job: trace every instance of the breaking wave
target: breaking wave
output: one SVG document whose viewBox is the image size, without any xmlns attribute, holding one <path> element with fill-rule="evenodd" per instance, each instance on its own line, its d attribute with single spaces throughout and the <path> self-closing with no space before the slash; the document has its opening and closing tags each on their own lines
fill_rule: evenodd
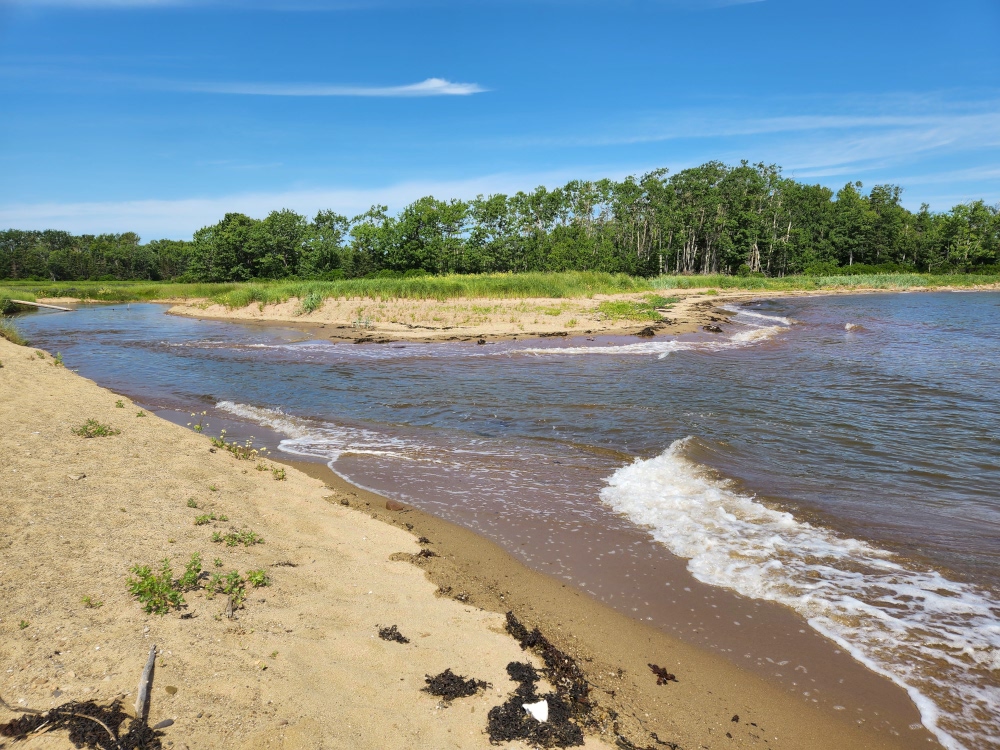
<svg viewBox="0 0 1000 750">
<path fill-rule="evenodd" d="M 674 442 L 662 455 L 625 466 L 612 475 L 600 495 L 604 503 L 650 531 L 651 535 L 675 554 L 688 560 L 688 570 L 703 583 L 730 588 L 745 596 L 777 602 L 795 609 L 812 627 L 848 651 L 854 658 L 903 687 L 917 706 L 924 724 L 948 750 L 995 747 L 996 737 L 985 737 L 983 727 L 1000 727 L 1000 604 L 977 587 L 955 581 L 860 540 L 847 538 L 806 522 L 739 492 L 708 469 L 684 457 L 688 438 Z"/>
</svg>

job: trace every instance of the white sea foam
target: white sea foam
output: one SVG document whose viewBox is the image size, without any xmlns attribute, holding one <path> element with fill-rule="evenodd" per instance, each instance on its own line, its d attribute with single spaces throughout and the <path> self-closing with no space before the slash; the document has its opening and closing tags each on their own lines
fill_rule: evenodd
<svg viewBox="0 0 1000 750">
<path fill-rule="evenodd" d="M 702 351 L 709 352 L 748 346 L 768 340 L 783 332 L 793 324 L 792 320 L 784 317 L 765 315 L 734 306 L 723 306 L 735 315 L 731 322 L 740 326 L 740 330 L 728 336 L 698 341 L 682 341 L 674 339 L 664 339 L 624 345 L 540 347 L 529 347 L 502 352 L 512 354 L 553 355 L 584 355 L 588 354 L 619 355 L 655 355 L 661 359 L 680 351 Z"/>
<path fill-rule="evenodd" d="M 872 545 L 796 519 L 792 514 L 771 508 L 734 488 L 684 455 L 689 438 L 674 443 L 659 457 L 634 462 L 613 474 L 600 494 L 603 502 L 649 530 L 654 538 L 688 561 L 689 571 L 702 582 L 733 589 L 746 596 L 778 602 L 796 609 L 817 630 L 839 644 L 861 662 L 905 688 L 920 711 L 924 724 L 948 750 L 997 747 L 995 731 L 1000 721 L 1000 604 L 971 585 L 949 580 L 939 573 L 910 563 Z"/>
</svg>

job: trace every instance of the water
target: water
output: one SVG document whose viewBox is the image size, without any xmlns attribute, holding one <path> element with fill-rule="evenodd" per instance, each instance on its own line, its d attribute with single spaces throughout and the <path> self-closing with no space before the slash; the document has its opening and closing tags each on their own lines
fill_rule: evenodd
<svg viewBox="0 0 1000 750">
<path fill-rule="evenodd" d="M 1000 723 L 1000 490 L 1000 293 L 932 293 L 782 299 L 743 306 L 725 334 L 642 341 L 632 338 L 468 344 L 349 345 L 308 339 L 292 328 L 259 328 L 165 316 L 157 305 L 98 307 L 71 314 L 26 315 L 21 326 L 30 338 L 102 384 L 158 408 L 201 411 L 266 426 L 283 436 L 282 451 L 325 460 L 348 478 L 484 533 L 533 564 L 644 620 L 725 650 L 740 637 L 767 644 L 770 629 L 754 624 L 754 607 L 734 598 L 724 605 L 738 622 L 691 622 L 691 587 L 670 584 L 664 572 L 678 557 L 700 583 L 789 607 L 863 664 L 905 687 L 927 726 L 947 748 L 1000 748 L 995 727 Z"/>
</svg>

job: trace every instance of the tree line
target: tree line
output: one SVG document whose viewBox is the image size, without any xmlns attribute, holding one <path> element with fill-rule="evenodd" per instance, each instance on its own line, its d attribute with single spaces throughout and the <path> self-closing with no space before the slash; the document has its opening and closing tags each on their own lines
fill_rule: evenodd
<svg viewBox="0 0 1000 750">
<path fill-rule="evenodd" d="M 222 282 L 258 279 L 333 279 L 383 275 L 588 270 L 647 276 L 663 274 L 760 274 L 768 276 L 894 271 L 949 272 L 1000 271 L 1000 207 L 980 200 L 955 206 L 947 212 L 931 212 L 926 204 L 915 214 L 901 205 L 901 187 L 877 184 L 865 193 L 861 182 L 848 183 L 838 191 L 785 178 L 777 166 L 744 162 L 732 167 L 715 161 L 670 175 L 664 168 L 622 180 L 572 181 L 556 189 L 480 196 L 470 201 L 422 197 L 393 215 L 381 204 L 352 219 L 327 209 L 310 219 L 285 208 L 259 220 L 236 212 L 196 232 L 191 241 L 157 240 L 143 244 L 137 234 L 73 235 L 64 231 L 0 231 L 0 278 L 46 280 L 169 280 Z"/>
</svg>

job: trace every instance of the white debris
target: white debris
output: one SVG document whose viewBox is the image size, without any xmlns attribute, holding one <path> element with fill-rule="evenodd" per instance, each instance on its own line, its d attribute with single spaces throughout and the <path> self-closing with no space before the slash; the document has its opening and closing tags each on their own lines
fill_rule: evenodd
<svg viewBox="0 0 1000 750">
<path fill-rule="evenodd" d="M 536 703 L 530 704 L 522 704 L 527 713 L 540 722 L 546 722 L 548 718 L 549 708 L 547 701 L 544 699 Z"/>
</svg>

